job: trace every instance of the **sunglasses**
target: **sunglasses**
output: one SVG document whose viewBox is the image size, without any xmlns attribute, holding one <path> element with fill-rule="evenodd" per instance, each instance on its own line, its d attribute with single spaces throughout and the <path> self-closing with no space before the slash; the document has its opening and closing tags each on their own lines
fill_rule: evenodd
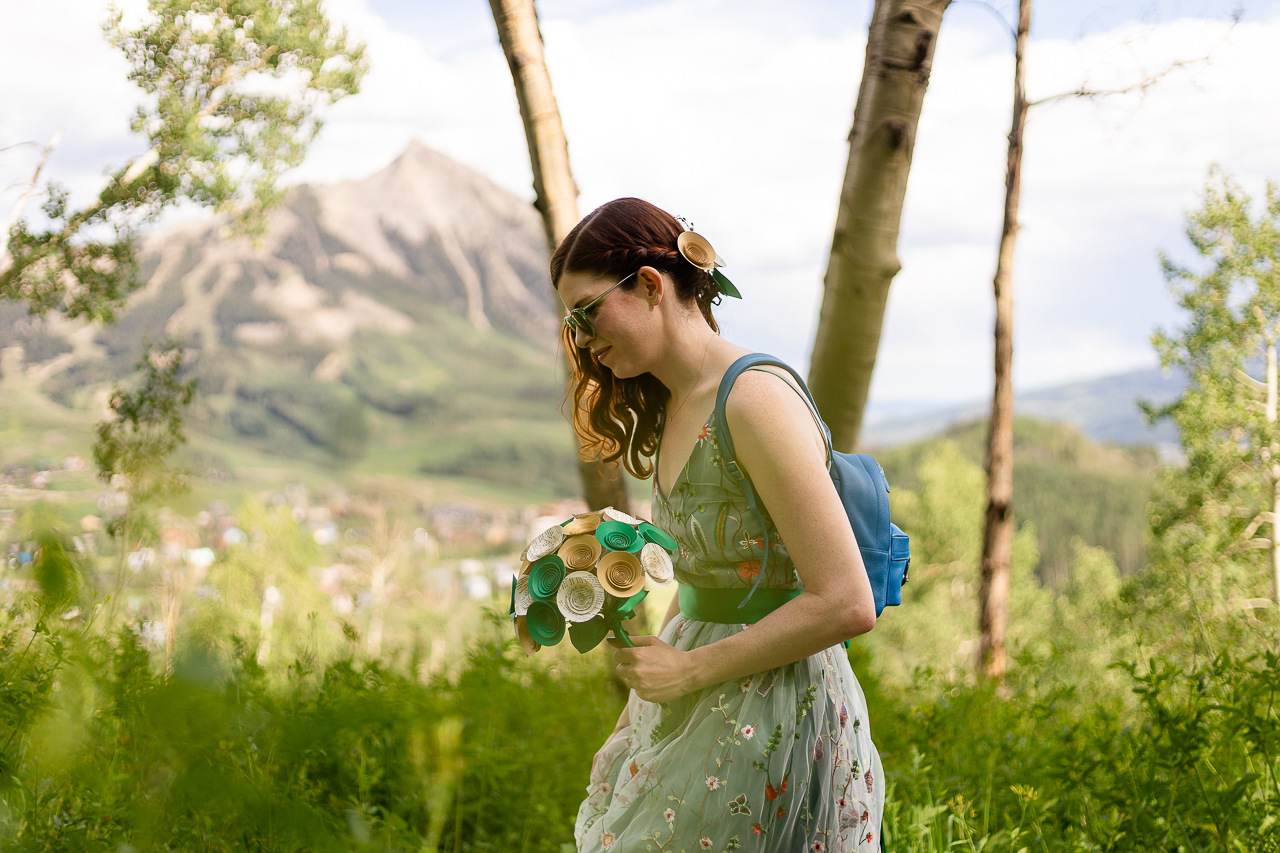
<svg viewBox="0 0 1280 853">
<path fill-rule="evenodd" d="M 588 312 L 593 311 L 600 302 L 617 288 L 637 274 L 633 273 L 625 277 L 609 288 L 596 298 L 586 305 L 571 310 L 564 318 L 564 322 L 572 334 L 580 330 L 589 338 L 595 337 L 596 331 L 588 316 Z"/>
</svg>

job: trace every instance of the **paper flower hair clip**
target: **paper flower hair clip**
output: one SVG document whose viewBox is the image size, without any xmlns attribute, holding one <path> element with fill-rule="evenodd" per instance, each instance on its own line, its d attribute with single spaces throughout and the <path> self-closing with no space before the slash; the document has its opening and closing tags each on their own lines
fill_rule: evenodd
<svg viewBox="0 0 1280 853">
<path fill-rule="evenodd" d="M 709 273 L 723 294 L 741 299 L 741 294 L 732 283 L 718 268 L 725 265 L 723 259 L 719 256 L 706 238 L 694 231 L 691 223 L 681 217 L 677 217 L 686 230 L 677 239 L 677 251 L 692 265 Z"/>
</svg>

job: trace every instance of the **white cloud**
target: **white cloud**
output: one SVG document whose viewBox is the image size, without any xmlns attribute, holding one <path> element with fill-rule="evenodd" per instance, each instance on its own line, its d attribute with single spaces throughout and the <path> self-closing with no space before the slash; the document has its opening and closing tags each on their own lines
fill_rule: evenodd
<svg viewBox="0 0 1280 853">
<path fill-rule="evenodd" d="M 638 4 L 561 0 L 541 4 L 548 59 L 567 130 L 583 212 L 615 196 L 639 195 L 693 220 L 731 263 L 726 270 L 748 297 L 722 310 L 726 333 L 738 342 L 803 363 L 811 343 L 863 57 L 865 12 L 810 0 L 784 16 L 764 0 L 684 0 Z M 1021 235 L 1015 277 L 1017 317 L 1016 382 L 1027 388 L 1151 364 L 1150 331 L 1179 320 L 1154 259 L 1159 246 L 1185 255 L 1181 216 L 1195 203 L 1210 162 L 1219 162 L 1256 193 L 1273 165 L 1280 130 L 1279 15 L 1237 26 L 1209 63 L 1172 74 L 1143 95 L 1036 107 L 1027 131 Z M 990 381 L 991 276 L 999 230 L 1012 66 L 1008 43 L 989 16 L 962 14 L 944 26 L 920 128 L 902 230 L 902 271 L 892 289 L 872 399 L 950 401 L 983 397 Z M 483 8 L 445 18 L 466 37 L 420 39 L 403 20 L 384 21 L 365 0 L 330 0 L 331 12 L 368 43 L 372 69 L 360 94 L 337 105 L 298 180 L 329 181 L 365 175 L 384 165 L 415 137 L 476 168 L 524 198 L 531 197 L 527 152 L 507 68 Z M 28 5 L 0 37 L 0 101 L 15 105 L 0 130 L 0 144 L 45 137 L 65 123 L 68 138 L 49 171 L 84 192 L 93 191 L 103 168 L 141 150 L 126 126 L 138 93 L 124 79 L 124 63 L 101 41 L 99 0 L 52 0 Z M 1124 85 L 1176 59 L 1200 55 L 1223 36 L 1220 21 L 1166 19 L 1150 27 L 1124 23 L 1077 38 L 1036 37 L 1031 43 L 1029 83 L 1033 97 L 1078 87 Z M 10 181 L 25 168 L 22 153 L 0 155 L 0 167 Z M 383 5 L 386 14 L 426 17 L 431 10 Z"/>
</svg>

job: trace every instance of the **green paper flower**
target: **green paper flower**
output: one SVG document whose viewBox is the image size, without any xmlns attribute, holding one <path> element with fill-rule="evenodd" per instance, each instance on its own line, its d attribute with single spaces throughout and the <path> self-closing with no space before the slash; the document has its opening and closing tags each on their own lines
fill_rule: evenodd
<svg viewBox="0 0 1280 853">
<path fill-rule="evenodd" d="M 537 601 L 549 602 L 554 600 L 558 589 L 566 574 L 566 569 L 562 560 L 555 553 L 544 557 L 533 563 L 530 567 L 528 573 L 530 595 Z"/>
<path fill-rule="evenodd" d="M 616 521 L 603 521 L 595 531 L 595 536 L 608 550 L 636 553 L 643 547 L 645 541 L 636 530 L 628 524 Z"/>
<path fill-rule="evenodd" d="M 563 639 L 566 628 L 565 620 L 554 606 L 544 601 L 534 601 L 526 614 L 526 623 L 530 636 L 539 644 L 545 646 L 553 646 L 557 644 Z"/>
<path fill-rule="evenodd" d="M 655 544 L 669 552 L 675 551 L 678 546 L 676 540 L 665 531 L 647 522 L 644 522 L 639 526 L 638 531 L 642 538 L 648 542 Z"/>
</svg>

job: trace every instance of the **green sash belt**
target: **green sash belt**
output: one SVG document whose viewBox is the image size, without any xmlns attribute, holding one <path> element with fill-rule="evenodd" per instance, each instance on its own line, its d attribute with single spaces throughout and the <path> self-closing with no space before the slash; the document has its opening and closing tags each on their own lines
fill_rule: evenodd
<svg viewBox="0 0 1280 853">
<path fill-rule="evenodd" d="M 681 614 L 687 619 L 724 624 L 755 623 L 784 604 L 800 595 L 803 590 L 795 589 L 759 588 L 743 608 L 737 608 L 748 592 L 740 588 L 703 588 L 679 584 L 678 594 Z"/>
</svg>

